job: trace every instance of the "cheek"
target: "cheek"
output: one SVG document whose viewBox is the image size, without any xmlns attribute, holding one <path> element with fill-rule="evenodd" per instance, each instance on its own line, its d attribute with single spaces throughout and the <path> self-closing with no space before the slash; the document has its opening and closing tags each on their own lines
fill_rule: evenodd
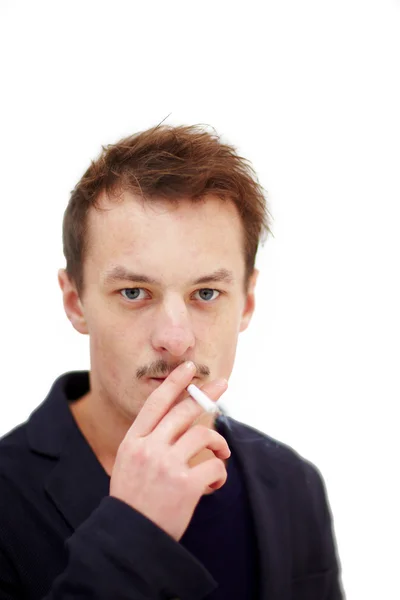
<svg viewBox="0 0 400 600">
<path fill-rule="evenodd" d="M 131 364 L 141 345 L 136 332 L 131 332 L 126 325 L 124 326 L 116 322 L 109 322 L 105 319 L 94 324 L 90 331 L 90 342 L 92 359 L 98 364 L 103 363 L 105 367 L 108 371 L 113 364 L 117 368 L 122 366 L 126 363 Z"/>
<path fill-rule="evenodd" d="M 88 324 L 90 337 L 93 343 L 93 350 L 99 356 L 103 355 L 108 356 L 115 353 L 122 354 L 126 348 L 133 347 L 132 341 L 135 339 L 132 335 L 129 319 L 123 318 L 118 309 L 115 299 L 108 298 L 95 299 L 91 306 L 91 310 L 87 312 L 90 316 Z"/>
<path fill-rule="evenodd" d="M 241 322 L 242 318 L 242 307 L 236 304 L 234 308 L 230 311 L 229 315 L 226 319 L 223 330 L 224 348 L 227 358 L 230 357 L 230 361 L 234 357 L 236 352 L 236 348 L 240 331 Z"/>
<path fill-rule="evenodd" d="M 226 369 L 232 369 L 236 353 L 238 339 L 238 335 L 236 330 L 231 330 L 230 334 L 225 337 L 222 347 L 220 349 L 220 356 L 221 366 L 225 372 Z"/>
<path fill-rule="evenodd" d="M 106 327 L 102 326 L 97 328 L 90 338 L 91 350 L 91 370 L 96 373 L 96 376 L 101 386 L 107 393 L 118 404 L 127 392 L 130 399 L 134 397 L 134 393 L 133 384 L 136 378 L 136 371 L 140 358 L 140 349 L 142 346 L 133 334 L 129 334 L 125 328 L 111 327 Z"/>
<path fill-rule="evenodd" d="M 233 367 L 238 339 L 240 322 L 237 313 L 226 314 L 215 322 L 213 327 L 209 328 L 205 336 L 206 344 L 204 348 L 206 357 L 216 365 L 219 376 L 229 376 Z"/>
</svg>

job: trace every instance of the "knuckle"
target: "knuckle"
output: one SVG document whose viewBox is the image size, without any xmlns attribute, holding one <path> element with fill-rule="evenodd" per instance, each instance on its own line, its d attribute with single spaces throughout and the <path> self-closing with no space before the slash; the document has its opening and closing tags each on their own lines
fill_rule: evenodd
<svg viewBox="0 0 400 600">
<path fill-rule="evenodd" d="M 190 475 L 188 470 L 184 469 L 180 469 L 175 471 L 175 482 L 178 487 L 179 485 L 179 488 L 184 490 L 189 487 L 190 483 Z"/>
<path fill-rule="evenodd" d="M 163 480 L 164 482 L 168 482 L 168 486 L 172 486 L 173 489 L 177 489 L 184 493 L 190 485 L 190 479 L 189 470 L 180 462 L 175 460 L 171 460 L 171 458 L 163 458 L 157 466 L 157 478 Z"/>
<path fill-rule="evenodd" d="M 215 469 L 218 475 L 225 476 L 227 473 L 225 465 L 223 460 L 217 457 L 213 458 L 215 459 L 212 459 L 214 463 Z"/>
<path fill-rule="evenodd" d="M 180 472 L 175 467 L 175 462 L 173 458 L 170 453 L 164 453 L 160 455 L 157 461 L 157 471 L 161 476 L 170 478 L 178 474 Z"/>
<path fill-rule="evenodd" d="M 130 459 L 136 463 L 134 464 L 142 465 L 149 463 L 150 453 L 148 445 L 142 440 L 136 440 L 135 443 L 129 445 L 127 449 L 127 453 Z"/>
<path fill-rule="evenodd" d="M 223 460 L 221 459 L 217 459 L 219 463 L 219 467 L 220 467 L 222 473 L 227 474 L 227 471 L 226 466 Z"/>
<path fill-rule="evenodd" d="M 220 479 L 226 481 L 227 477 L 227 471 L 224 462 L 220 459 L 215 459 L 219 462 L 216 463 L 216 471 Z"/>
</svg>

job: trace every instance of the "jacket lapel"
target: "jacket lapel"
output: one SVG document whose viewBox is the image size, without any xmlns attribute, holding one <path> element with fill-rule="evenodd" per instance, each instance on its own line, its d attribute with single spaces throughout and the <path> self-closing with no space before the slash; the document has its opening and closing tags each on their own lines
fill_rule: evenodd
<svg viewBox="0 0 400 600">
<path fill-rule="evenodd" d="M 45 400 L 30 417 L 27 430 L 30 447 L 34 452 L 59 459 L 45 482 L 45 491 L 69 525 L 74 530 L 87 519 L 100 502 L 109 492 L 109 478 L 76 424 L 68 405 L 68 399 L 77 398 L 89 389 L 88 371 L 74 372 L 72 377 L 66 374 L 57 379 Z"/>
<path fill-rule="evenodd" d="M 237 457 L 247 490 L 254 521 L 259 553 L 260 579 L 261 588 L 260 593 L 260 600 L 284 600 L 290 598 L 291 590 L 291 575 L 290 536 L 288 511 L 284 508 L 287 500 L 280 475 L 271 465 L 271 456 L 275 448 L 274 442 L 264 434 L 233 419 L 223 419 L 218 429 L 225 438 Z"/>
<path fill-rule="evenodd" d="M 45 491 L 74 530 L 89 517 L 99 504 L 102 498 L 109 493 L 109 478 L 76 425 L 74 430 L 65 447 L 56 466 L 49 477 L 45 485 Z"/>
</svg>

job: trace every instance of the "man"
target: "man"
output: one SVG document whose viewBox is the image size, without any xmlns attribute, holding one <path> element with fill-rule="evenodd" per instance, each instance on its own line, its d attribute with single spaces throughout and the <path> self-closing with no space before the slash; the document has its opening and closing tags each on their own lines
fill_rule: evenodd
<svg viewBox="0 0 400 600">
<path fill-rule="evenodd" d="M 6 436 L 0 443 L 0 598 L 59 599 L 81 598 L 142 600 L 183 599 L 339 600 L 342 596 L 331 518 L 322 479 L 315 467 L 296 454 L 292 449 L 229 417 L 214 418 L 200 408 L 185 390 L 192 381 L 215 402 L 224 394 L 233 366 L 239 333 L 247 328 L 254 310 L 257 273 L 254 267 L 259 238 L 269 230 L 264 194 L 249 164 L 216 136 L 199 127 L 156 126 L 103 149 L 73 191 L 64 217 L 63 234 L 66 269 L 58 272 L 66 315 L 78 332 L 90 336 L 90 372 L 65 373 L 54 384 L 46 400 L 25 423 Z"/>
</svg>

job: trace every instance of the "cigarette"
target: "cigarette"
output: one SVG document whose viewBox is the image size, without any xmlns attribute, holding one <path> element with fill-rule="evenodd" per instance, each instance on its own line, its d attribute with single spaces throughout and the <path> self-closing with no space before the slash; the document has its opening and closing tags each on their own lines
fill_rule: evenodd
<svg viewBox="0 0 400 600">
<path fill-rule="evenodd" d="M 192 398 L 209 414 L 213 414 L 221 412 L 219 407 L 217 403 L 212 401 L 208 396 L 193 384 L 191 384 L 186 388 Z"/>
</svg>

